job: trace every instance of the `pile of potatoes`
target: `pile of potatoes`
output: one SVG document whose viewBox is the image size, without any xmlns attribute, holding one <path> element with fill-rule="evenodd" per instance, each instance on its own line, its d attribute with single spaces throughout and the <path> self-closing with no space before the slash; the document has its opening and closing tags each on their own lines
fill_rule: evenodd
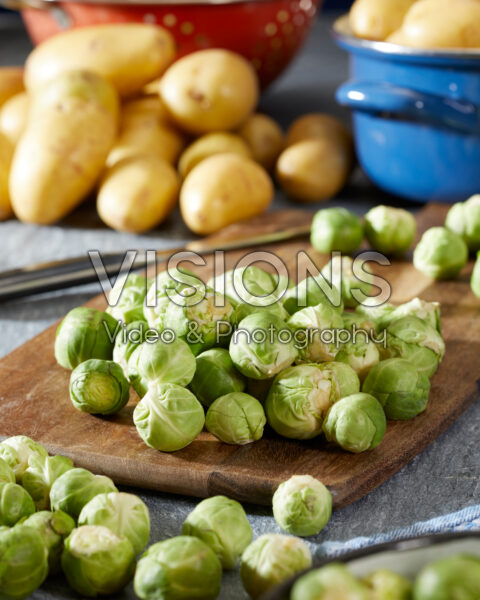
<svg viewBox="0 0 480 600">
<path fill-rule="evenodd" d="M 38 46 L 28 58 L 24 69 L 0 69 L 0 220 L 15 214 L 24 223 L 51 224 L 61 219 L 94 192 L 100 218 L 113 229 L 139 233 L 155 227 L 165 219 L 179 201 L 184 223 L 197 234 L 210 234 L 234 222 L 256 215 L 267 209 L 274 195 L 272 172 L 289 196 L 301 202 L 316 202 L 334 196 L 344 185 L 353 165 L 352 138 L 344 126 L 333 117 L 322 114 L 305 115 L 293 123 L 286 135 L 272 118 L 255 112 L 260 91 L 254 68 L 241 56 L 222 49 L 202 50 L 175 61 L 175 45 L 170 33 L 160 27 L 140 24 L 98 25 L 62 33 Z"/>
<path fill-rule="evenodd" d="M 350 28 L 357 37 L 394 43 L 417 48 L 432 49 L 456 49 L 469 48 L 480 49 L 480 0 L 355 0 L 349 15 Z"/>
</svg>

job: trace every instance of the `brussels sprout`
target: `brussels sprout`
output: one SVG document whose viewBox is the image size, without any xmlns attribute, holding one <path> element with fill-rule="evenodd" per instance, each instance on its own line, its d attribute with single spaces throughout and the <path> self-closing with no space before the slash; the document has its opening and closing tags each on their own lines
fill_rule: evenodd
<svg viewBox="0 0 480 600">
<path fill-rule="evenodd" d="M 202 500 L 189 515 L 183 524 L 182 533 L 184 535 L 197 537 L 210 547 L 220 560 L 223 568 L 227 570 L 234 569 L 241 555 L 252 540 L 252 530 L 244 510 L 241 504 L 224 496 L 217 496 Z"/>
<path fill-rule="evenodd" d="M 478 194 L 471 197 L 463 203 L 456 203 L 450 209 L 446 217 L 445 226 L 451 231 L 462 237 L 466 243 L 470 251 L 474 252 L 480 249 L 480 195 Z"/>
<path fill-rule="evenodd" d="M 29 465 L 24 474 L 22 480 L 22 485 L 29 493 L 34 501 L 37 510 L 44 510 L 50 508 L 50 491 L 54 481 L 64 473 L 74 468 L 72 460 L 66 457 L 57 455 L 58 456 L 32 456 L 29 460 Z"/>
<path fill-rule="evenodd" d="M 440 334 L 432 327 L 417 317 L 413 316 L 407 316 L 391 323 L 387 328 L 387 346 L 382 352 L 386 358 L 405 358 L 415 365 L 418 370 L 430 377 L 435 373 L 445 353 L 445 344 Z"/>
<path fill-rule="evenodd" d="M 360 334 L 355 341 L 352 340 L 342 345 L 342 346 L 335 358 L 336 361 L 348 364 L 353 368 L 359 377 L 360 381 L 363 381 L 373 366 L 377 364 L 380 360 L 380 353 L 374 342 Z"/>
<path fill-rule="evenodd" d="M 241 321 L 230 342 L 230 355 L 237 369 L 244 375 L 253 379 L 268 379 L 293 363 L 297 355 L 292 334 L 285 322 L 266 312 L 258 312 L 250 315 Z"/>
<path fill-rule="evenodd" d="M 308 277 L 303 280 L 295 287 L 289 289 L 286 293 L 283 300 L 283 305 L 289 314 L 292 315 L 299 310 L 311 306 L 316 306 L 320 304 L 324 304 L 342 314 L 344 307 L 341 293 L 336 287 L 329 284 L 321 274 L 316 277 Z M 323 288 L 330 290 L 328 297 Z"/>
<path fill-rule="evenodd" d="M 331 518 L 332 510 L 332 497 L 328 489 L 319 481 L 309 475 L 298 475 L 292 477 L 278 487 L 273 496 L 273 515 L 280 527 L 291 534 L 299 536 L 309 536 L 318 534 L 326 525 Z"/>
<path fill-rule="evenodd" d="M 154 384 L 149 389 L 147 393 L 135 408 L 133 418 L 135 425 L 140 436 L 148 446 L 161 451 L 170 452 L 178 450 L 190 444 L 202 430 L 205 422 L 204 408 L 190 391 L 174 384 Z"/>
<path fill-rule="evenodd" d="M 360 315 L 374 324 L 375 333 L 379 333 L 385 329 L 390 322 L 391 316 L 396 307 L 389 303 L 384 303 L 378 306 L 368 306 L 360 304 L 355 308 L 355 314 Z"/>
<path fill-rule="evenodd" d="M 54 574 L 60 571 L 60 561 L 63 548 L 64 539 L 70 534 L 75 527 L 75 522 L 72 517 L 61 511 L 54 512 L 44 511 L 40 511 L 28 517 L 22 524 L 36 530 L 41 536 L 48 553 L 49 574 Z"/>
<path fill-rule="evenodd" d="M 319 210 L 315 215 L 313 219 L 310 238 L 312 246 L 321 253 L 330 253 L 334 251 L 338 251 L 347 254 L 351 253 L 358 249 L 363 239 L 363 226 L 360 218 L 350 211 L 344 208 L 338 207 L 334 207 Z"/>
<path fill-rule="evenodd" d="M 370 591 L 372 595 L 372 600 L 411 600 L 412 586 L 411 582 L 404 577 L 386 569 L 380 569 L 368 575 L 363 581 Z"/>
<path fill-rule="evenodd" d="M 455 555 L 447 558 L 440 559 L 424 567 L 415 580 L 413 596 L 414 600 L 450 600 L 454 599 L 469 600 L 477 600 L 479 596 L 480 584 L 480 558 L 467 555 Z"/>
<path fill-rule="evenodd" d="M 119 591 L 127 584 L 134 575 L 135 567 L 135 555 L 130 541 L 126 537 L 121 537 L 106 527 L 89 525 L 84 525 L 73 530 L 64 543 L 64 549 L 61 559 L 62 569 L 71 587 L 80 594 L 89 597 L 95 597 L 99 595 L 109 595 Z"/>
<path fill-rule="evenodd" d="M 296 312 L 289 318 L 288 323 L 289 327 L 294 331 L 298 354 L 296 359 L 296 363 L 309 363 L 316 362 L 333 361 L 339 350 L 338 330 L 343 329 L 343 319 L 339 313 L 330 306 L 323 304 L 318 305 L 305 308 Z"/>
<path fill-rule="evenodd" d="M 77 366 L 71 373 L 69 391 L 73 405 L 77 410 L 93 414 L 109 415 L 117 413 L 127 404 L 129 397 L 129 384 L 120 366 L 112 361 L 96 359 L 90 359 Z"/>
<path fill-rule="evenodd" d="M 87 360 L 93 358 L 111 360 L 114 342 L 119 324 L 112 316 L 92 308 L 78 307 L 70 311 L 63 320 L 57 329 L 55 343 L 55 357 L 58 363 L 63 367 L 70 370 Z"/>
<path fill-rule="evenodd" d="M 143 276 L 133 273 L 126 276 L 118 277 L 109 295 L 109 302 L 112 302 L 114 296 L 118 297 L 118 302 L 113 306 L 109 305 L 105 312 L 113 317 L 118 321 L 128 324 L 134 321 L 141 321 L 145 320 L 143 309 L 147 291 L 151 282 Z M 121 292 L 119 296 L 116 293 L 120 288 Z"/>
<path fill-rule="evenodd" d="M 353 261 L 351 257 L 347 256 L 334 256 L 331 261 L 324 266 L 320 273 L 330 282 L 335 281 L 339 276 L 341 279 L 341 294 L 345 307 L 353 308 L 364 300 L 372 292 L 373 274 L 365 268 L 365 262 L 358 267 L 362 272 L 362 279 L 358 278 L 354 273 Z"/>
<path fill-rule="evenodd" d="M 206 284 L 216 291 L 216 293 L 221 293 L 223 288 L 223 282 L 225 283 L 224 294 L 234 308 L 241 303 L 255 304 L 257 300 L 261 303 L 263 298 L 272 294 L 275 294 L 276 290 L 282 283 L 275 280 L 273 276 L 262 269 L 251 264 L 250 266 L 241 268 L 236 268 L 209 280 Z"/>
<path fill-rule="evenodd" d="M 326 373 L 328 373 L 335 385 L 336 392 L 335 397 L 339 399 L 360 392 L 360 381 L 358 376 L 351 366 L 345 363 L 334 361 L 317 365 L 317 368 Z"/>
<path fill-rule="evenodd" d="M 194 598 L 200 600 L 214 600 L 220 592 L 222 569 L 220 561 L 211 548 L 197 537 L 185 536 L 178 536 L 150 546 L 138 562 L 134 582 L 134 591 L 141 600 L 190 600 Z"/>
<path fill-rule="evenodd" d="M 311 566 L 312 559 L 307 544 L 298 538 L 276 534 L 264 534 L 247 547 L 242 556 L 240 574 L 245 589 L 252 598 L 256 599 L 275 586 L 295 574 Z"/>
<path fill-rule="evenodd" d="M 441 334 L 440 305 L 438 302 L 431 302 L 425 301 L 419 298 L 415 298 L 408 302 L 400 305 L 392 311 L 388 318 L 388 324 L 406 316 L 416 316 L 427 323 Z"/>
<path fill-rule="evenodd" d="M 480 299 L 480 251 L 478 251 L 477 258 L 472 272 L 471 279 L 471 288 L 474 294 Z"/>
<path fill-rule="evenodd" d="M 214 348 L 201 353 L 196 358 L 196 370 L 190 385 L 191 389 L 199 401 L 206 407 L 210 406 L 213 401 L 221 396 L 233 392 L 242 392 L 245 388 L 246 383 L 244 377 L 237 371 L 227 350 L 222 348 Z"/>
<path fill-rule="evenodd" d="M 344 449 L 353 453 L 358 453 L 373 449 L 381 443 L 386 431 L 386 419 L 382 406 L 376 398 L 366 393 L 358 393 L 341 399 L 330 408 L 323 424 L 323 430 L 328 442 L 334 442 Z"/>
<path fill-rule="evenodd" d="M 53 511 L 62 510 L 74 518 L 77 519 L 83 507 L 94 497 L 99 494 L 117 491 L 117 489 L 110 478 L 99 475 L 95 475 L 86 469 L 80 468 L 75 468 L 65 472 L 53 482 L 50 492 L 50 498 L 51 508 Z"/>
<path fill-rule="evenodd" d="M 291 600 L 329 600 L 335 598 L 343 600 L 373 600 L 367 588 L 353 576 L 343 564 L 336 564 L 334 563 L 318 569 L 313 570 L 302 576 L 296 581 L 292 588 L 290 596 Z"/>
<path fill-rule="evenodd" d="M 4 459 L 0 458 L 0 483 L 15 483 L 16 480 L 14 471 L 10 466 Z"/>
<path fill-rule="evenodd" d="M 0 525 L 12 527 L 21 519 L 35 512 L 35 506 L 31 497 L 27 491 L 19 485 L 15 483 L 8 483 L 2 482 L 0 485 Z"/>
<path fill-rule="evenodd" d="M 132 354 L 128 362 L 128 376 L 133 387 L 140 397 L 144 396 L 151 385 L 159 383 L 170 383 L 185 386 L 191 382 L 196 368 L 195 358 L 188 344 L 180 339 L 173 338 L 169 343 L 159 339 L 152 343 L 147 341 L 138 346 Z"/>
<path fill-rule="evenodd" d="M 150 520 L 148 508 L 140 498 L 132 494 L 121 492 L 110 492 L 96 495 L 83 507 L 78 519 L 78 525 L 99 525 L 107 527 L 120 537 L 126 537 L 130 542 L 136 555 L 143 551 L 148 543 L 150 535 Z"/>
<path fill-rule="evenodd" d="M 9 465 L 13 469 L 17 482 L 21 482 L 24 473 L 28 466 L 30 458 L 34 456 L 48 456 L 46 449 L 41 445 L 26 436 L 20 435 L 5 439 L 0 445 L 0 458 L 3 458 Z"/>
<path fill-rule="evenodd" d="M 134 350 L 145 341 L 149 327 L 146 321 L 133 321 L 119 331 L 115 339 L 113 351 L 113 359 L 122 369 L 124 374 L 128 379 L 128 361 Z"/>
<path fill-rule="evenodd" d="M 414 216 L 409 212 L 403 209 L 380 205 L 369 210 L 365 216 L 365 234 L 368 241 L 374 250 L 387 255 L 400 255 L 407 251 L 413 243 L 416 235 L 417 228 Z"/>
<path fill-rule="evenodd" d="M 267 312 L 282 320 L 288 320 L 289 314 L 280 302 L 276 301 L 275 303 L 262 306 L 245 303 L 238 303 L 232 314 L 231 320 L 232 326 L 238 326 L 243 319 L 252 314 L 260 312 Z"/>
<path fill-rule="evenodd" d="M 315 365 L 299 365 L 284 370 L 276 377 L 271 387 L 265 404 L 265 408 L 268 422 L 277 433 L 287 438 L 300 439 L 310 439 L 320 435 L 325 414 L 333 403 L 339 399 L 339 392 L 332 371 L 322 369 Z"/>
<path fill-rule="evenodd" d="M 22 600 L 28 598 L 36 589 L 42 585 L 48 574 L 47 550 L 40 534 L 32 528 L 22 525 L 18 525 L 0 533 L 0 598 L 7 600 Z"/>
<path fill-rule="evenodd" d="M 205 423 L 208 431 L 225 443 L 239 445 L 244 445 L 258 440 L 262 437 L 266 420 L 264 410 L 260 402 L 250 395 L 239 392 L 233 392 L 216 399 L 208 409 Z"/>
<path fill-rule="evenodd" d="M 362 391 L 376 397 L 383 407 L 387 418 L 398 420 L 410 419 L 424 411 L 427 405 L 430 389 L 430 382 L 426 374 L 418 371 L 415 365 L 405 359 L 393 358 L 382 361 L 372 368 L 362 386 Z"/>
<path fill-rule="evenodd" d="M 434 227 L 427 230 L 414 250 L 413 261 L 415 268 L 427 276 L 436 279 L 453 279 L 458 275 L 467 262 L 468 258 L 468 249 L 466 244 L 460 236 L 444 227 Z"/>
<path fill-rule="evenodd" d="M 359 313 L 355 312 L 343 312 L 342 316 L 344 325 L 344 328 L 352 332 L 352 331 L 357 330 L 357 331 L 361 330 L 367 332 L 369 335 L 373 335 L 376 331 L 376 326 L 373 320 L 367 315 L 363 315 Z"/>
</svg>

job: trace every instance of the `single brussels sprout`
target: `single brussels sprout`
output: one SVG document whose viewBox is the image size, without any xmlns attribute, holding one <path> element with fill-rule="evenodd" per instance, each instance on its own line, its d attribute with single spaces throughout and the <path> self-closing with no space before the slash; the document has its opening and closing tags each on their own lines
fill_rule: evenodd
<svg viewBox="0 0 480 600">
<path fill-rule="evenodd" d="M 287 438 L 300 439 L 311 439 L 321 434 L 323 421 L 330 406 L 339 399 L 339 391 L 332 371 L 319 368 L 319 366 L 306 364 L 288 368 L 281 372 L 275 379 L 270 389 L 265 405 L 266 416 L 269 424 L 277 433 Z"/>
<path fill-rule="evenodd" d="M 372 600 L 411 600 L 412 589 L 412 585 L 410 581 L 404 577 L 387 569 L 380 569 L 375 571 L 363 580 L 372 595 Z"/>
<path fill-rule="evenodd" d="M 147 445 L 155 449 L 167 452 L 179 450 L 190 444 L 202 430 L 205 422 L 205 414 L 201 404 L 190 391 L 174 384 L 154 384 L 149 389 L 147 393 L 135 408 L 133 418 L 135 425 L 140 436 Z"/>
<path fill-rule="evenodd" d="M 296 363 L 309 363 L 333 361 L 339 350 L 340 343 L 338 336 L 339 332 L 343 327 L 343 318 L 335 309 L 325 304 L 320 304 L 302 309 L 294 313 L 287 322 L 295 335 L 295 342 L 298 352 Z"/>
<path fill-rule="evenodd" d="M 4 459 L 0 458 L 0 483 L 15 483 L 16 480 L 14 471 L 10 466 Z"/>
<path fill-rule="evenodd" d="M 126 537 L 121 537 L 106 527 L 90 525 L 83 525 L 73 530 L 64 542 L 64 549 L 61 559 L 62 568 L 68 582 L 73 589 L 80 594 L 89 597 L 95 597 L 99 595 L 109 595 L 119 591 L 126 586 L 133 576 L 135 571 L 135 558 L 134 551 L 130 542 Z"/>
<path fill-rule="evenodd" d="M 391 313 L 388 318 L 389 323 L 388 324 L 401 318 L 408 316 L 416 316 L 427 323 L 441 334 L 440 305 L 438 302 L 431 302 L 425 301 L 419 298 L 415 298 L 410 301 L 396 307 Z"/>
<path fill-rule="evenodd" d="M 289 314 L 292 315 L 299 310 L 311 306 L 316 306 L 322 303 L 342 314 L 344 307 L 340 290 L 330 284 L 321 274 L 316 277 L 308 277 L 303 280 L 295 287 L 289 289 L 286 293 L 283 299 L 283 305 Z"/>
<path fill-rule="evenodd" d="M 145 320 L 143 309 L 147 292 L 151 283 L 148 279 L 140 275 L 132 273 L 126 276 L 118 277 L 113 288 L 109 294 L 109 303 L 117 299 L 116 305 L 109 305 L 105 312 L 110 315 L 118 321 L 128 324 L 135 321 L 141 321 Z M 120 295 L 117 294 L 117 290 L 121 290 Z"/>
<path fill-rule="evenodd" d="M 297 354 L 292 333 L 284 321 L 267 312 L 258 312 L 250 315 L 241 321 L 238 328 L 231 339 L 229 351 L 234 364 L 239 371 L 247 377 L 254 379 L 269 379 L 293 363 L 296 358 Z"/>
<path fill-rule="evenodd" d="M 267 312 L 282 320 L 287 321 L 289 314 L 280 302 L 276 301 L 272 304 L 269 304 L 265 306 L 261 306 L 245 303 L 238 303 L 232 314 L 231 321 L 233 326 L 238 326 L 242 320 L 251 314 L 261 312 Z"/>
<path fill-rule="evenodd" d="M 344 208 L 338 207 L 334 207 L 319 210 L 315 215 L 312 224 L 310 241 L 313 247 L 320 252 L 329 254 L 334 251 L 338 251 L 347 254 L 351 253 L 358 249 L 363 239 L 363 228 L 361 219 L 352 212 Z"/>
<path fill-rule="evenodd" d="M 468 258 L 468 249 L 466 244 L 460 236 L 444 227 L 434 227 L 427 230 L 424 234 L 414 250 L 413 261 L 415 268 L 425 275 L 434 279 L 453 279 L 458 275 L 467 262 Z"/>
<path fill-rule="evenodd" d="M 208 409 L 205 422 L 207 430 L 224 443 L 239 445 L 244 445 L 258 440 L 262 437 L 266 419 L 262 404 L 252 396 L 239 392 L 233 392 L 216 399 Z"/>
<path fill-rule="evenodd" d="M 196 368 L 195 358 L 188 344 L 180 339 L 174 338 L 168 343 L 158 338 L 155 342 L 144 342 L 134 350 L 128 362 L 128 374 L 130 382 L 139 396 L 143 397 L 147 392 L 150 385 L 161 383 L 170 383 L 185 386 L 191 382 Z"/>
<path fill-rule="evenodd" d="M 121 492 L 110 492 L 96 495 L 83 507 L 78 519 L 78 525 L 99 525 L 107 527 L 120 537 L 126 537 L 130 542 L 136 555 L 143 551 L 148 543 L 150 535 L 150 520 L 148 508 L 140 498 L 132 494 Z"/>
<path fill-rule="evenodd" d="M 22 525 L 18 525 L 0 533 L 0 598 L 7 600 L 22 600 L 28 598 L 36 589 L 42 585 L 48 574 L 48 563 L 47 559 L 48 553 L 41 535 L 34 529 Z"/>
<path fill-rule="evenodd" d="M 145 341 L 149 331 L 149 327 L 146 321 L 133 321 L 119 331 L 115 339 L 113 351 L 113 361 L 120 365 L 124 374 L 128 379 L 128 360 L 136 348 Z"/>
<path fill-rule="evenodd" d="M 323 431 L 328 442 L 334 442 L 342 448 L 353 453 L 358 453 L 373 449 L 381 443 L 386 431 L 386 418 L 382 406 L 376 398 L 366 393 L 358 393 L 341 399 L 330 408 L 323 424 Z"/>
<path fill-rule="evenodd" d="M 351 257 L 338 255 L 333 257 L 331 261 L 324 266 L 320 273 L 330 282 L 334 282 L 339 276 L 341 279 L 341 295 L 345 307 L 353 308 L 363 301 L 369 296 L 372 290 L 373 278 L 373 274 L 366 269 L 366 261 L 361 264 L 360 258 L 354 260 L 360 263 L 356 266 L 357 272 L 361 271 L 361 279 L 354 272 L 354 262 Z"/>
<path fill-rule="evenodd" d="M 427 405 L 430 389 L 430 381 L 426 374 L 418 371 L 415 365 L 407 360 L 399 358 L 393 358 L 382 361 L 372 368 L 362 386 L 362 391 L 375 397 L 381 404 L 388 419 L 403 420 L 412 418 L 424 411 Z"/>
<path fill-rule="evenodd" d="M 52 511 L 62 510 L 74 518 L 77 519 L 83 507 L 93 498 L 98 494 L 118 491 L 111 479 L 105 476 L 95 475 L 86 469 L 80 468 L 75 468 L 65 472 L 53 482 L 50 492 L 50 502 Z"/>
<path fill-rule="evenodd" d="M 353 576 L 343 564 L 335 564 L 335 563 L 311 571 L 299 578 L 293 586 L 290 596 L 291 600 L 327 600 L 335 598 L 343 600 L 372 600 L 371 596 L 367 587 Z"/>
<path fill-rule="evenodd" d="M 30 458 L 34 456 L 47 457 L 48 455 L 47 450 L 41 445 L 26 436 L 20 435 L 6 438 L 0 445 L 0 457 L 7 462 L 14 472 L 17 482 L 21 483 L 23 475 L 28 466 Z"/>
<path fill-rule="evenodd" d="M 326 525 L 331 518 L 332 510 L 332 497 L 328 489 L 318 480 L 308 475 L 297 475 L 280 484 L 273 496 L 273 515 L 280 527 L 290 534 L 304 537 L 318 534 Z"/>
<path fill-rule="evenodd" d="M 388 303 L 384 303 L 378 306 L 369 306 L 360 304 L 355 307 L 355 314 L 363 317 L 373 323 L 375 332 L 379 333 L 387 327 L 391 319 L 391 315 L 396 308 L 393 304 Z"/>
<path fill-rule="evenodd" d="M 462 554 L 438 560 L 428 565 L 418 574 L 414 583 L 413 600 L 450 600 L 454 599 L 469 600 L 477 600 L 479 596 L 480 584 L 480 558 L 473 556 Z"/>
<path fill-rule="evenodd" d="M 342 345 L 342 346 L 335 358 L 336 361 L 348 364 L 353 368 L 362 382 L 368 374 L 372 367 L 376 365 L 380 360 L 380 353 L 375 343 L 363 335 L 359 335 L 355 341 L 350 341 Z"/>
<path fill-rule="evenodd" d="M 69 387 L 70 395 L 73 405 L 77 410 L 93 414 L 109 415 L 117 413 L 127 404 L 129 397 L 129 384 L 120 366 L 113 361 L 97 359 L 89 359 L 74 368 L 71 374 Z"/>
<path fill-rule="evenodd" d="M 262 380 L 247 379 L 247 386 L 246 390 L 248 394 L 249 394 L 264 404 L 271 386 L 273 382 L 274 378 Z"/>
<path fill-rule="evenodd" d="M 0 485 L 0 525 L 12 527 L 21 519 L 35 512 L 35 506 L 31 497 L 27 491 L 19 485 L 15 483 L 8 483 L 2 482 Z"/>
<path fill-rule="evenodd" d="M 265 297 L 275 293 L 278 288 L 286 283 L 276 281 L 273 276 L 262 269 L 253 265 L 246 267 L 236 268 L 209 280 L 206 284 L 218 293 L 223 293 L 230 302 L 233 308 L 242 303 L 255 304 L 256 300 L 261 304 Z"/>
<path fill-rule="evenodd" d="M 249 545 L 242 555 L 240 573 L 244 588 L 254 600 L 278 584 L 295 574 L 311 566 L 312 560 L 308 546 L 299 538 L 276 534 L 264 534 Z"/>
<path fill-rule="evenodd" d="M 134 582 L 134 591 L 141 600 L 191 600 L 195 598 L 199 600 L 213 600 L 219 595 L 222 572 L 222 567 L 220 561 L 212 549 L 200 539 L 190 536 L 177 536 L 150 546 L 138 562 Z"/>
<path fill-rule="evenodd" d="M 64 473 L 74 468 L 73 461 L 66 457 L 58 455 L 56 456 L 32 456 L 29 460 L 29 465 L 24 474 L 22 480 L 22 485 L 29 493 L 34 501 L 37 510 L 45 510 L 50 508 L 50 491 L 54 481 Z"/>
<path fill-rule="evenodd" d="M 407 316 L 391 323 L 387 328 L 387 347 L 381 351 L 385 358 L 405 358 L 415 365 L 418 370 L 430 377 L 435 373 L 445 353 L 445 344 L 440 334 L 426 322 L 414 316 Z"/>
<path fill-rule="evenodd" d="M 93 358 L 111 360 L 114 342 L 119 324 L 112 316 L 92 308 L 78 307 L 71 310 L 63 320 L 57 329 L 55 343 L 55 358 L 62 367 L 71 370 L 86 360 Z"/>
<path fill-rule="evenodd" d="M 72 517 L 61 511 L 52 512 L 48 511 L 40 511 L 29 516 L 22 524 L 36 530 L 41 536 L 48 553 L 49 574 L 57 574 L 60 570 L 60 561 L 64 543 L 64 539 L 69 535 L 75 527 L 75 522 Z"/>
<path fill-rule="evenodd" d="M 410 248 L 414 241 L 416 235 L 417 227 L 415 218 L 411 213 L 403 209 L 380 205 L 369 210 L 365 216 L 365 234 L 369 243 L 373 249 L 386 255 L 400 255 L 406 252 Z"/>
<path fill-rule="evenodd" d="M 477 258 L 472 272 L 471 279 L 471 288 L 474 294 L 480 299 L 480 251 L 478 251 Z"/>
<path fill-rule="evenodd" d="M 245 512 L 240 503 L 224 496 L 216 496 L 206 499 L 199 503 L 183 523 L 182 535 L 197 537 L 210 547 L 219 559 L 224 569 L 229 570 L 234 569 L 237 564 L 242 553 L 252 541 L 253 533 Z"/>
<path fill-rule="evenodd" d="M 243 392 L 246 384 L 245 378 L 237 371 L 228 351 L 222 348 L 214 348 L 201 353 L 196 358 L 196 371 L 190 384 L 190 388 L 197 398 L 204 406 L 208 407 L 219 397 L 232 392 Z"/>
<path fill-rule="evenodd" d="M 464 202 L 455 203 L 450 209 L 446 217 L 445 226 L 451 231 L 462 237 L 471 252 L 475 252 L 480 250 L 480 194 L 476 194 Z"/>
<path fill-rule="evenodd" d="M 359 332 L 359 330 L 367 332 L 370 336 L 376 333 L 376 326 L 373 320 L 367 315 L 363 315 L 359 313 L 355 312 L 343 312 L 342 316 L 344 325 L 344 328 L 352 332 L 355 330 Z"/>
</svg>

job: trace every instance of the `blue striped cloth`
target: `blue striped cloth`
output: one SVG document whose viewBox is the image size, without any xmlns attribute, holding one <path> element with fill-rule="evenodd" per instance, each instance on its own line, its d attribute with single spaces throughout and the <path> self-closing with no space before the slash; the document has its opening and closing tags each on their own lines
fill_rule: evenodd
<svg viewBox="0 0 480 600">
<path fill-rule="evenodd" d="M 480 505 L 476 505 L 461 510 L 457 512 L 437 517 L 430 520 L 416 523 L 406 528 L 395 529 L 391 531 L 374 535 L 370 537 L 359 537 L 351 539 L 347 541 L 325 541 L 317 546 L 315 553 L 317 557 L 336 557 L 350 551 L 357 550 L 378 544 L 429 534 L 466 531 L 476 531 L 480 532 Z"/>
</svg>

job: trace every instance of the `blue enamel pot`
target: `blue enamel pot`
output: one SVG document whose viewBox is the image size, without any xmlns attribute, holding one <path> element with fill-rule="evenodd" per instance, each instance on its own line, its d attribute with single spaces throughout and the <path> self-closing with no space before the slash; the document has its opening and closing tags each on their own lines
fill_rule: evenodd
<svg viewBox="0 0 480 600">
<path fill-rule="evenodd" d="M 381 188 L 393 194 L 416 201 L 456 202 L 480 192 L 480 51 L 431 51 L 408 48 L 389 43 L 367 41 L 348 34 L 347 19 L 343 17 L 335 24 L 333 34 L 338 45 L 350 53 L 351 79 L 337 90 L 336 97 L 338 102 L 352 110 L 356 148 L 359 162 L 371 180 Z"/>
</svg>

